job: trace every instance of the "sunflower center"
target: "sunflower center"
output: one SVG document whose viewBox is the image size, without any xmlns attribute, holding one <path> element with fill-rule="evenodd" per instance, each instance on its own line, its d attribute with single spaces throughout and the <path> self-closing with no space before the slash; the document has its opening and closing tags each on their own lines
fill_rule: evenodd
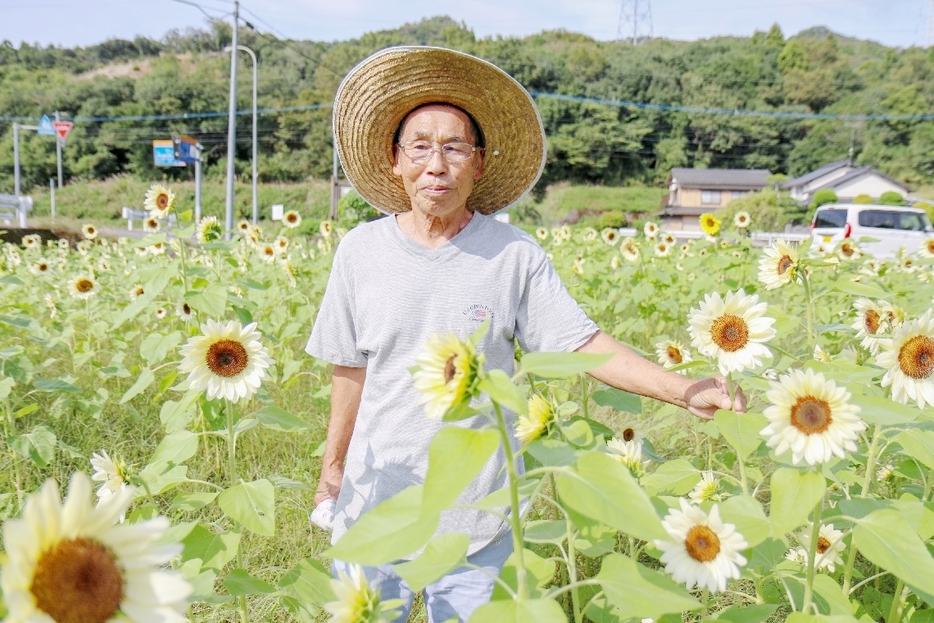
<svg viewBox="0 0 934 623">
<path fill-rule="evenodd" d="M 708 526 L 700 525 L 696 525 L 690 529 L 684 541 L 687 552 L 694 559 L 699 562 L 709 562 L 715 559 L 720 550 L 720 541 L 718 536 Z"/>
<path fill-rule="evenodd" d="M 667 355 L 669 359 L 676 364 L 682 363 L 683 359 L 682 355 L 679 349 L 673 346 L 668 345 L 667 350 Z"/>
<path fill-rule="evenodd" d="M 777 266 L 777 271 L 779 275 L 784 274 L 794 263 L 792 259 L 787 255 L 783 255 L 780 259 Z"/>
<path fill-rule="evenodd" d="M 823 433 L 832 423 L 832 416 L 830 406 L 826 401 L 810 396 L 802 396 L 791 409 L 791 424 L 806 435 Z"/>
<path fill-rule="evenodd" d="M 155 203 L 157 207 L 161 210 L 165 210 L 168 205 L 169 201 L 168 194 L 160 193 L 156 198 Z"/>
<path fill-rule="evenodd" d="M 191 307 L 187 303 L 183 303 L 182 308 L 183 313 L 186 315 L 191 315 L 192 311 Z"/>
<path fill-rule="evenodd" d="M 40 272 L 46 272 L 48 269 L 48 264 L 47 264 L 43 262 L 39 263 L 38 268 Z"/>
<path fill-rule="evenodd" d="M 925 335 L 917 335 L 908 340 L 901 348 L 898 355 L 898 363 L 902 372 L 913 379 L 924 379 L 930 376 L 934 370 L 934 340 Z"/>
<path fill-rule="evenodd" d="M 42 554 L 37 564 L 30 590 L 36 601 L 36 607 L 57 623 L 103 623 L 112 619 L 119 609 L 123 596 L 124 582 L 121 571 L 112 552 L 98 541 L 82 537 L 61 541 Z"/>
<path fill-rule="evenodd" d="M 87 279 L 79 279 L 75 286 L 77 291 L 81 293 L 86 293 L 91 291 L 94 287 L 93 282 Z"/>
<path fill-rule="evenodd" d="M 868 334 L 875 334 L 879 331 L 881 318 L 879 313 L 874 310 L 870 309 L 865 312 L 863 323 Z"/>
<path fill-rule="evenodd" d="M 249 360 L 249 356 L 244 346 L 239 341 L 225 339 L 212 343 L 206 354 L 206 363 L 213 373 L 219 376 L 229 378 L 237 375 L 247 367 Z"/>
<path fill-rule="evenodd" d="M 290 223 L 294 223 L 296 220 L 296 218 L 294 214 L 291 214 L 287 215 L 287 221 Z"/>
<path fill-rule="evenodd" d="M 623 440 L 628 442 L 632 441 L 635 437 L 635 431 L 632 427 L 624 429 L 622 434 Z"/>
<path fill-rule="evenodd" d="M 747 323 L 741 318 L 731 314 L 724 314 L 716 319 L 713 323 L 711 329 L 711 339 L 722 349 L 728 352 L 734 352 L 744 347 L 748 342 L 748 337 L 749 333 Z"/>
<path fill-rule="evenodd" d="M 854 254 L 855 250 L 851 245 L 847 244 L 843 244 L 841 247 L 841 252 L 844 256 L 849 257 Z"/>
<path fill-rule="evenodd" d="M 831 546 L 831 544 L 827 538 L 821 535 L 818 540 L 817 549 L 817 553 L 822 554 L 826 552 Z"/>
<path fill-rule="evenodd" d="M 451 355 L 453 356 L 449 357 L 445 364 L 444 370 L 444 374 L 445 384 L 449 383 L 454 377 L 457 370 L 455 366 L 456 355 Z"/>
<path fill-rule="evenodd" d="M 934 253 L 934 238 L 927 240 L 926 245 L 927 249 L 929 253 Z"/>
</svg>

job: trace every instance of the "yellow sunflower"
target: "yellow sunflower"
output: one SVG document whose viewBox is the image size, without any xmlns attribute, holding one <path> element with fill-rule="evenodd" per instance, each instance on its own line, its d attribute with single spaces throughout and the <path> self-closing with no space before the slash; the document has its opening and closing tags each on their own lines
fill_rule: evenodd
<svg viewBox="0 0 934 623">
<path fill-rule="evenodd" d="M 720 230 L 721 221 L 711 213 L 703 213 L 699 218 L 699 222 L 702 229 L 708 236 L 715 236 Z"/>
<path fill-rule="evenodd" d="M 451 409 L 466 405 L 475 394 L 482 362 L 472 343 L 463 341 L 453 334 L 443 334 L 431 338 L 424 346 L 424 350 L 417 358 L 418 368 L 413 374 L 415 388 L 422 394 L 418 404 L 424 404 L 426 416 L 432 419 L 442 419 Z"/>
<path fill-rule="evenodd" d="M 536 394 L 528 399 L 528 415 L 519 415 L 516 427 L 516 436 L 520 443 L 524 446 L 541 437 L 545 436 L 555 419 L 555 408 L 551 402 Z"/>
</svg>

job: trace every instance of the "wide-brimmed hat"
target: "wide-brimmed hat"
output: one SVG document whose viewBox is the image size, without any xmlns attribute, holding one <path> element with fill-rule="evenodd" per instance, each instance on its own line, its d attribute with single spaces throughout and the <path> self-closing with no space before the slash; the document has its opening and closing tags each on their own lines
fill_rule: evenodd
<svg viewBox="0 0 934 623">
<path fill-rule="evenodd" d="M 400 123 L 413 109 L 428 103 L 448 103 L 467 111 L 479 125 L 485 143 L 484 174 L 476 183 L 467 201 L 467 208 L 485 214 L 490 214 L 515 203 L 531 189 L 541 175 L 546 155 L 544 129 L 537 109 L 529 93 L 514 79 L 495 65 L 470 55 L 443 47 L 389 47 L 368 57 L 351 70 L 343 80 L 336 93 L 333 111 L 333 129 L 339 157 L 348 180 L 367 202 L 387 214 L 411 210 L 411 202 L 400 177 L 393 173 L 393 140 Z"/>
</svg>

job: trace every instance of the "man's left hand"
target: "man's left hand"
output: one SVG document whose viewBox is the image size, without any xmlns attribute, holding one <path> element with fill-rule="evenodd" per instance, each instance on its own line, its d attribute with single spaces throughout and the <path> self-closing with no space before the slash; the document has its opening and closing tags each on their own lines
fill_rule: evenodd
<svg viewBox="0 0 934 623">
<path fill-rule="evenodd" d="M 746 398 L 740 387 L 736 386 L 734 400 L 730 399 L 726 378 L 721 376 L 707 378 L 696 382 L 689 387 L 685 393 L 686 408 L 693 414 L 703 419 L 712 419 L 718 409 L 731 410 L 742 413 L 746 411 Z"/>
</svg>

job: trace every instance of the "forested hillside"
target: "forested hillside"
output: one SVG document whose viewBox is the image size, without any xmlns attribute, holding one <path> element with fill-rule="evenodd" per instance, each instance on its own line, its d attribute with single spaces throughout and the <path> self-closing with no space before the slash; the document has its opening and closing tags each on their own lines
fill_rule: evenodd
<svg viewBox="0 0 934 623">
<path fill-rule="evenodd" d="M 597 41 L 576 33 L 553 31 L 523 38 L 476 38 L 468 26 L 440 17 L 342 42 L 280 41 L 271 36 L 243 28 L 239 41 L 255 50 L 259 58 L 259 108 L 294 108 L 263 114 L 259 121 L 261 180 L 290 181 L 331 175 L 330 102 L 343 73 L 371 52 L 393 44 L 443 45 L 479 55 L 505 68 L 535 94 L 549 137 L 549 163 L 540 186 L 563 180 L 608 184 L 661 183 L 675 166 L 766 168 L 793 176 L 852 153 L 854 158 L 915 186 L 928 183 L 934 171 L 934 120 L 886 119 L 789 118 L 774 113 L 922 115 L 934 112 L 934 51 L 915 48 L 901 50 L 838 36 L 818 27 L 787 39 L 778 28 L 746 38 L 719 38 L 693 42 L 653 40 L 640 45 Z M 0 193 L 13 191 L 12 120 L 62 110 L 65 118 L 79 117 L 65 152 L 65 177 L 96 180 L 127 172 L 149 180 L 167 173 L 152 166 L 151 140 L 182 133 L 196 137 L 206 146 L 210 175 L 223 175 L 226 144 L 229 57 L 221 50 L 231 42 L 230 25 L 215 22 L 208 30 L 171 31 L 162 39 L 111 40 L 92 47 L 72 49 L 0 44 Z M 55 174 L 55 151 L 52 139 L 24 131 L 21 145 L 24 186 L 46 185 Z M 248 176 L 251 128 L 249 114 L 238 119 L 238 169 Z M 252 77 L 249 57 L 241 54 L 238 108 L 250 109 Z M 762 112 L 772 116 L 725 115 L 677 110 L 683 107 Z M 582 101 L 573 97 L 664 105 L 646 108 Z M 169 170 L 169 177 L 190 178 L 190 170 Z M 220 113 L 213 116 L 181 118 L 184 113 Z"/>
</svg>

